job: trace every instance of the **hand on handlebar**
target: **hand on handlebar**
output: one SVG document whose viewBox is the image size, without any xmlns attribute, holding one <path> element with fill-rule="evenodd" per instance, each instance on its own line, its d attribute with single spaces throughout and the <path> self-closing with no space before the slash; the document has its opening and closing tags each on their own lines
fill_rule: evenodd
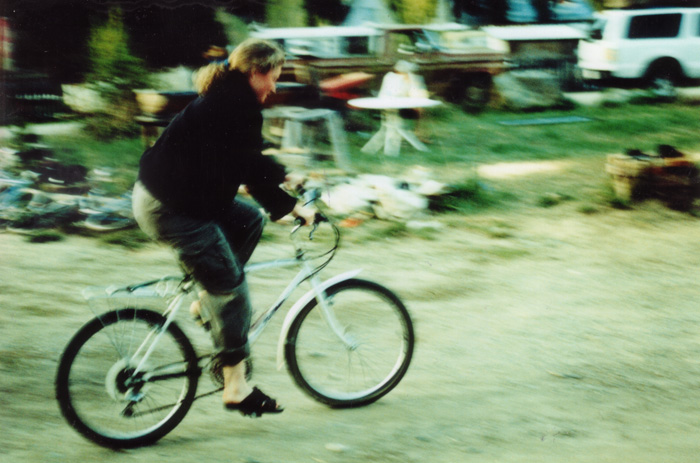
<svg viewBox="0 0 700 463">
<path fill-rule="evenodd" d="M 283 183 L 283 187 L 287 190 L 291 192 L 296 192 L 303 188 L 306 178 L 304 175 L 297 173 L 288 173 L 285 178 Z"/>
<path fill-rule="evenodd" d="M 310 225 L 315 222 L 316 212 L 315 208 L 308 207 L 301 204 L 297 204 L 292 211 L 292 215 L 296 218 L 300 219 L 304 221 L 303 225 Z"/>
</svg>

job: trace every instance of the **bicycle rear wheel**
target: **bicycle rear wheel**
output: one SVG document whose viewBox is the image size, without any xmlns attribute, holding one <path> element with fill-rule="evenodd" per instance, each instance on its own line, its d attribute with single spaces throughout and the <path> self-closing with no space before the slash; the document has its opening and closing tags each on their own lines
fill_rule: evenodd
<svg viewBox="0 0 700 463">
<path fill-rule="evenodd" d="M 150 310 L 128 308 L 108 312 L 90 321 L 80 329 L 66 347 L 59 363 L 56 380 L 56 395 L 62 412 L 69 424 L 84 436 L 101 445 L 114 448 L 136 447 L 153 443 L 172 430 L 185 416 L 194 400 L 200 372 L 195 351 L 187 337 L 177 325 L 171 324 L 163 331 L 165 319 L 161 314 Z M 152 342 L 158 339 L 139 371 L 138 367 Z"/>
<path fill-rule="evenodd" d="M 298 386 L 314 399 L 333 407 L 356 407 L 372 403 L 385 395 L 399 383 L 408 369 L 414 349 L 414 334 L 412 322 L 406 308 L 397 296 L 385 287 L 366 280 L 350 279 L 331 286 L 326 291 L 326 304 L 319 304 L 317 299 L 310 301 L 293 321 L 287 336 L 285 353 L 288 370 Z"/>
</svg>

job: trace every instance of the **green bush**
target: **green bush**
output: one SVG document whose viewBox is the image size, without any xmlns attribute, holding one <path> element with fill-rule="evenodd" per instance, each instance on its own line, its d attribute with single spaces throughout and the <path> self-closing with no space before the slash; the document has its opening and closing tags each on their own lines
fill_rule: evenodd
<svg viewBox="0 0 700 463">
<path fill-rule="evenodd" d="M 439 196 L 432 199 L 429 208 L 432 212 L 444 213 L 449 212 L 468 213 L 482 210 L 495 205 L 505 198 L 503 194 L 493 190 L 476 178 L 466 180 L 466 181 L 460 184 L 453 185 L 448 193 Z"/>
<path fill-rule="evenodd" d="M 93 28 L 89 40 L 89 55 L 91 66 L 87 79 L 107 104 L 109 109 L 88 119 L 88 130 L 101 139 L 109 139 L 124 135 L 134 135 L 138 128 L 134 118 L 138 111 L 133 90 L 149 86 L 149 75 L 144 62 L 132 54 L 129 45 L 129 36 L 124 26 L 122 9 L 114 7 L 110 10 L 108 19 L 105 23 Z"/>
<path fill-rule="evenodd" d="M 58 231 L 50 230 L 41 230 L 34 233 L 29 234 L 25 237 L 27 241 L 33 243 L 42 243 L 60 241 L 64 239 L 64 235 Z"/>
</svg>

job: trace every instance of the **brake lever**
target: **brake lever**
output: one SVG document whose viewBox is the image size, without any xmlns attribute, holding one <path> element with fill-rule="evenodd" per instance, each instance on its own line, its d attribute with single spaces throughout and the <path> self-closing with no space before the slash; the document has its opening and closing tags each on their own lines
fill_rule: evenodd
<svg viewBox="0 0 700 463">
<path fill-rule="evenodd" d="M 304 206 L 308 206 L 308 205 L 316 202 L 320 198 L 321 194 L 318 189 L 305 190 L 301 185 L 297 190 L 301 198 L 304 198 Z"/>
<path fill-rule="evenodd" d="M 314 220 L 312 226 L 312 228 L 309 233 L 309 240 L 313 240 L 313 236 L 316 231 L 319 227 L 320 223 L 325 222 L 329 221 L 328 220 L 324 215 L 318 212 L 315 215 Z"/>
<path fill-rule="evenodd" d="M 306 221 L 301 217 L 297 217 L 293 220 L 295 225 L 290 234 L 293 235 L 302 227 L 306 224 Z"/>
</svg>

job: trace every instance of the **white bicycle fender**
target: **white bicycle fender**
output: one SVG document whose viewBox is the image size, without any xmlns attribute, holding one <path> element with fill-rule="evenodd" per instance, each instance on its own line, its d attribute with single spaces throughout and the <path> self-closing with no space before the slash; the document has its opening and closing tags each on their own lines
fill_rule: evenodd
<svg viewBox="0 0 700 463">
<path fill-rule="evenodd" d="M 334 284 L 356 277 L 363 269 L 356 269 L 338 275 L 327 280 L 320 284 L 318 288 L 312 289 L 303 295 L 290 309 L 286 315 L 280 334 L 277 351 L 277 369 L 280 370 L 284 363 L 284 343 L 289 329 L 293 321 L 299 313 L 311 300 L 315 298 L 317 291 L 324 291 Z"/>
</svg>

